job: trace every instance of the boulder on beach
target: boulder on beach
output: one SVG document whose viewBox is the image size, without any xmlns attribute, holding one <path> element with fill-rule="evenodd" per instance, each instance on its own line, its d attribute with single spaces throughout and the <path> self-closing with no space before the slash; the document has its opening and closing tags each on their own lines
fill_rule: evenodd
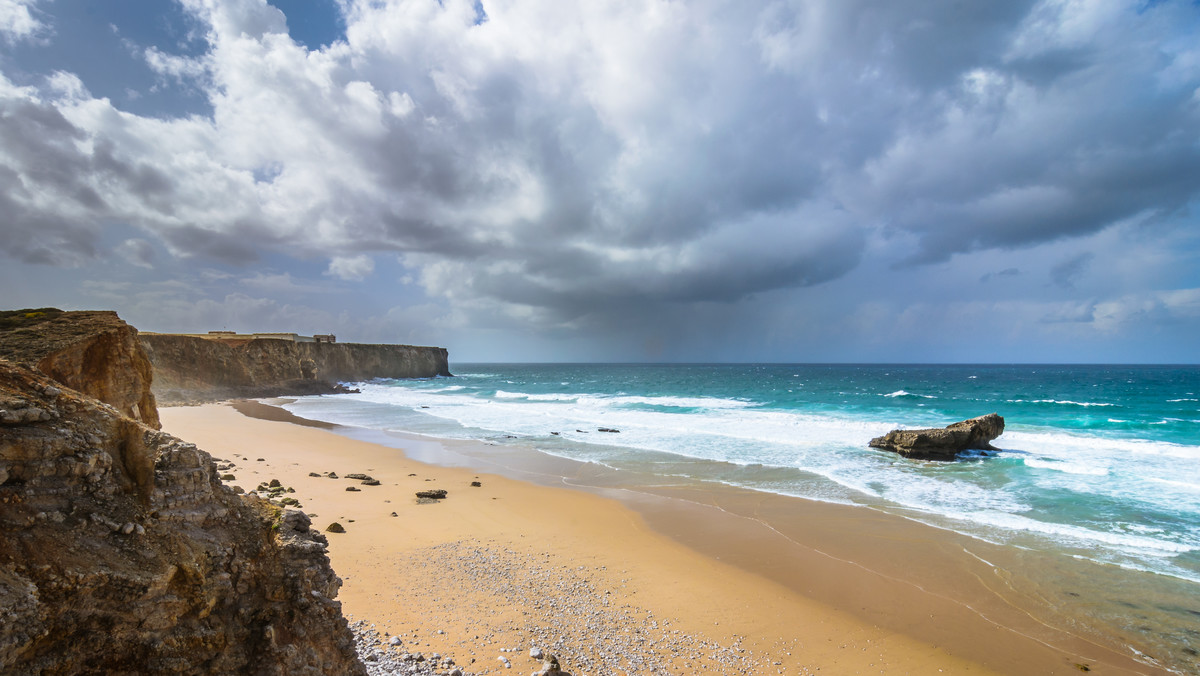
<svg viewBox="0 0 1200 676">
<path fill-rule="evenodd" d="M 896 452 L 905 457 L 915 459 L 952 460 L 961 452 L 967 450 L 1000 450 L 989 443 L 1004 432 L 1004 418 L 995 413 L 982 416 L 951 424 L 945 428 L 906 430 L 894 430 L 883 436 L 872 439 L 869 443 L 870 447 Z"/>
<path fill-rule="evenodd" d="M 426 499 L 444 499 L 447 495 L 447 490 L 443 489 L 434 489 L 432 490 L 428 490 L 416 492 L 416 497 Z"/>
</svg>

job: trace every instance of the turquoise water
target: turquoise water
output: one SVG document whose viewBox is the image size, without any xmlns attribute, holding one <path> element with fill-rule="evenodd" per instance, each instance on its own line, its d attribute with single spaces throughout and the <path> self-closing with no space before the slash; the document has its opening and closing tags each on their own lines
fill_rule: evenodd
<svg viewBox="0 0 1200 676">
<path fill-rule="evenodd" d="M 1060 551 L 1067 555 L 1200 583 L 1200 367 L 1146 366 L 680 365 L 549 365 L 465 364 L 454 366 L 457 377 L 361 383 L 361 394 L 302 398 L 287 407 L 298 415 L 366 428 L 404 430 L 444 437 L 488 440 L 606 466 L 735 485 L 818 500 L 872 506 L 997 543 Z M 870 439 L 898 427 L 932 427 L 992 412 L 1006 417 L 1006 431 L 995 443 L 1001 452 L 970 455 L 954 463 L 914 461 L 866 447 Z"/>
</svg>

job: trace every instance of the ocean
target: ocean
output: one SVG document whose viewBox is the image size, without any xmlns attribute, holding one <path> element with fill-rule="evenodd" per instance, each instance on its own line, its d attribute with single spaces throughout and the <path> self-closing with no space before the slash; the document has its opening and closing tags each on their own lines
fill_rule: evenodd
<svg viewBox="0 0 1200 676">
<path fill-rule="evenodd" d="M 358 382 L 359 394 L 299 398 L 285 407 L 303 417 L 374 430 L 398 430 L 444 438 L 468 439 L 671 480 L 713 482 L 808 499 L 877 509 L 992 543 L 1094 564 L 1135 597 L 1177 599 L 1177 607 L 1139 615 L 1136 632 L 1153 635 L 1147 644 L 1188 658 L 1200 647 L 1200 366 L 957 365 L 726 365 L 463 364 L 454 366 L 455 378 Z M 867 447 L 868 440 L 896 428 L 938 427 L 994 411 L 1006 419 L 1005 433 L 994 442 L 1002 451 L 971 453 L 952 463 L 910 460 Z M 1093 611 L 1107 622 L 1122 623 L 1119 605 Z"/>
</svg>

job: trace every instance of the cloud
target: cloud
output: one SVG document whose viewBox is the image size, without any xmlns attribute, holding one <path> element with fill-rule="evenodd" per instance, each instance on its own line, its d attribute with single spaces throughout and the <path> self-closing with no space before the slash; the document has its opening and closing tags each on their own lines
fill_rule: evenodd
<svg viewBox="0 0 1200 676">
<path fill-rule="evenodd" d="M 1021 274 L 1020 270 L 1017 268 L 1006 268 L 999 271 L 986 273 L 980 277 L 980 282 L 987 282 L 994 278 L 1009 277 L 1015 277 Z"/>
<path fill-rule="evenodd" d="M 373 260 L 368 254 L 350 257 L 333 257 L 325 274 L 349 281 L 361 281 L 373 274 L 375 265 Z"/>
<path fill-rule="evenodd" d="M 146 240 L 133 238 L 125 240 L 122 244 L 117 247 L 117 252 L 127 261 L 133 265 L 146 268 L 153 268 L 153 264 L 156 254 L 155 250 L 152 244 Z"/>
<path fill-rule="evenodd" d="M 0 210 L 9 215 L 1 251 L 19 261 L 78 266 L 105 255 L 100 235 L 114 223 L 130 224 L 177 257 L 238 266 L 279 255 L 299 260 L 330 259 L 326 275 L 348 280 L 368 279 L 378 253 L 398 254 L 429 294 L 450 303 L 458 315 L 501 325 L 509 321 L 572 329 L 636 315 L 652 322 L 667 308 L 730 303 L 774 291 L 829 284 L 881 251 L 889 263 L 929 266 L 981 251 L 1021 249 L 1092 235 L 1121 223 L 1160 221 L 1183 227 L 1200 191 L 1197 136 L 1200 48 L 1189 39 L 1200 20 L 1193 2 L 1062 3 L 822 2 L 565 3 L 543 0 L 489 6 L 483 23 L 472 0 L 412 3 L 343 2 L 345 39 L 311 51 L 288 37 L 285 15 L 262 0 L 184 0 L 183 7 L 204 27 L 207 50 L 198 56 L 173 54 L 170 45 L 149 46 L 140 54 L 160 77 L 189 83 L 207 96 L 212 115 L 169 118 L 132 115 L 63 74 L 29 88 L 0 75 Z M 1061 287 L 1077 282 L 1087 261 L 1077 261 L 1051 273 Z"/>
<path fill-rule="evenodd" d="M 49 28 L 38 17 L 36 8 L 37 0 L 0 0 L 0 37 L 9 42 L 35 38 Z"/>
<path fill-rule="evenodd" d="M 1080 276 L 1084 274 L 1096 255 L 1090 252 L 1082 252 L 1055 265 L 1050 271 L 1051 280 L 1055 285 L 1065 288 L 1074 288 L 1076 282 Z"/>
</svg>

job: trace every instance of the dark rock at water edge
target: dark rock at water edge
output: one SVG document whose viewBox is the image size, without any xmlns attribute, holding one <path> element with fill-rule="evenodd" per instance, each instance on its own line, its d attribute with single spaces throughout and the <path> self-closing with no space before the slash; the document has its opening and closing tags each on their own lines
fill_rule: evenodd
<svg viewBox="0 0 1200 676">
<path fill-rule="evenodd" d="M 906 430 L 894 430 L 885 435 L 871 440 L 868 446 L 898 453 L 905 457 L 915 459 L 952 460 L 960 453 L 967 450 L 1000 450 L 989 443 L 1003 433 L 1005 424 L 1003 417 L 995 413 L 951 424 L 945 428 Z"/>
</svg>

